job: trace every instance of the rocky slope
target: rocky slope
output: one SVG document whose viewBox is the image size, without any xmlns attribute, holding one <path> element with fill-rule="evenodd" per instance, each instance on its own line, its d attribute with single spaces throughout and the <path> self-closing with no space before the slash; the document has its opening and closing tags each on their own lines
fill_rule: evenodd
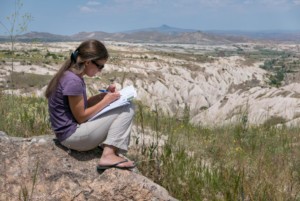
<svg viewBox="0 0 300 201">
<path fill-rule="evenodd" d="M 300 101 L 299 90 L 300 85 L 297 83 L 289 83 L 288 85 L 278 88 L 269 86 L 266 82 L 268 72 L 259 67 L 263 62 L 246 63 L 244 58 L 239 56 L 223 57 L 218 57 L 209 62 L 199 62 L 188 57 L 182 58 L 176 58 L 154 54 L 147 57 L 157 58 L 147 61 L 128 59 L 121 63 L 124 65 L 113 65 L 107 71 L 119 71 L 137 74 L 137 76 L 128 78 L 125 83 L 129 84 L 133 83 L 137 87 L 140 100 L 154 110 L 157 107 L 166 113 L 173 115 L 182 113 L 187 105 L 190 109 L 190 113 L 191 121 L 196 124 L 211 125 L 219 125 L 236 122 L 246 118 L 247 122 L 251 124 L 262 124 L 268 121 L 277 124 L 296 125 L 298 121 Z M 281 46 L 283 51 L 288 46 Z M 135 54 L 130 54 L 132 58 Z"/>
<path fill-rule="evenodd" d="M 176 199 L 170 196 L 165 189 L 135 171 L 111 169 L 105 171 L 99 174 L 96 170 L 96 165 L 99 159 L 101 152 L 99 148 L 88 152 L 82 152 L 70 151 L 65 149 L 53 140 L 53 136 L 44 136 L 28 138 L 15 138 L 9 137 L 0 131 L 0 158 L 1 162 L 0 169 L 0 200 L 72 200 L 76 201 L 87 200 L 99 200 L 103 201 L 112 200 L 121 201 L 119 200 L 148 201 L 176 201 Z"/>
</svg>

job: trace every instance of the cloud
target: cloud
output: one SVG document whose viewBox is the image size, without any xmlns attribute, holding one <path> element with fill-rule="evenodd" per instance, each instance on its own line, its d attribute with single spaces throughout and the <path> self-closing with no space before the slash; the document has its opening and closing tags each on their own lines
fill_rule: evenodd
<svg viewBox="0 0 300 201">
<path fill-rule="evenodd" d="M 79 8 L 80 12 L 85 13 L 91 13 L 96 11 L 96 10 L 87 6 L 80 6 Z"/>
<path fill-rule="evenodd" d="M 211 1 L 205 0 L 173 0 L 175 1 L 170 1 L 170 4 L 176 5 L 176 7 L 180 7 L 178 6 L 184 7 L 188 7 L 186 6 L 193 7 L 221 7 L 229 4 L 233 1 L 231 0 L 209 0 Z"/>
<path fill-rule="evenodd" d="M 97 6 L 101 5 L 101 3 L 97 1 L 90 1 L 86 2 L 86 3 L 87 4 L 79 6 L 79 9 L 81 13 L 93 13 L 97 11 Z"/>
<path fill-rule="evenodd" d="M 254 1 L 252 0 L 245 0 L 241 3 L 245 5 L 250 5 L 254 3 Z"/>
<path fill-rule="evenodd" d="M 160 0 L 111 0 L 109 4 L 112 6 L 112 5 L 117 6 L 122 6 L 128 8 L 134 9 L 143 8 L 149 8 L 149 6 L 155 6 L 159 5 L 164 4 L 164 1 Z"/>
<path fill-rule="evenodd" d="M 300 0 L 251 0 L 256 3 L 255 4 L 259 5 L 261 4 L 271 6 L 278 6 L 278 7 L 282 6 L 287 7 L 291 7 L 296 4 L 297 5 L 299 5 L 300 4 Z"/>
<path fill-rule="evenodd" d="M 296 5 L 300 5 L 300 0 L 293 0 L 293 3 Z"/>
<path fill-rule="evenodd" d="M 289 5 L 289 0 L 263 0 L 262 3 L 272 5 Z"/>
<path fill-rule="evenodd" d="M 100 2 L 94 1 L 88 1 L 87 4 L 89 6 L 93 6 L 100 5 Z"/>
<path fill-rule="evenodd" d="M 173 15 L 169 11 L 177 13 L 188 14 L 196 14 L 200 12 L 226 12 L 226 11 L 235 13 L 250 12 L 262 11 L 271 12 L 286 12 L 292 9 L 296 5 L 300 5 L 300 0 L 109 0 L 105 1 L 95 0 L 90 0 L 80 7 L 80 12 L 85 13 L 91 13 L 96 12 L 104 14 L 120 14 L 126 15 L 129 13 L 153 13 L 151 14 L 164 13 L 169 15 Z M 100 10 L 101 8 L 101 12 L 97 12 Z"/>
</svg>

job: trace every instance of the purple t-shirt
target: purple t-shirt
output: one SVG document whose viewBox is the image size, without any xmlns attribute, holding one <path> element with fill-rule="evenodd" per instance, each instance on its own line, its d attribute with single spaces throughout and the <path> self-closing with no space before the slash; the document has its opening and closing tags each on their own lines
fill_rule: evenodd
<svg viewBox="0 0 300 201">
<path fill-rule="evenodd" d="M 60 79 L 56 89 L 48 100 L 48 105 L 50 117 L 51 126 L 56 135 L 56 136 L 59 141 L 63 141 L 74 133 L 77 127 L 78 123 L 74 117 L 72 113 L 69 105 L 68 96 L 83 96 L 84 100 L 84 105 L 86 109 L 87 105 L 86 86 L 83 79 L 77 75 L 70 71 L 66 71 Z"/>
</svg>

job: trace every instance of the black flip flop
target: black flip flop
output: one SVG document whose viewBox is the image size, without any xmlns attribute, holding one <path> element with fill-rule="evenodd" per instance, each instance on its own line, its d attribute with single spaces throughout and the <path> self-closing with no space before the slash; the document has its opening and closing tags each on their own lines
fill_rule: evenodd
<svg viewBox="0 0 300 201">
<path fill-rule="evenodd" d="M 121 161 L 117 163 L 110 165 L 97 165 L 97 170 L 100 171 L 101 171 L 112 168 L 124 169 L 125 170 L 131 169 L 135 167 L 135 165 L 133 166 L 127 166 L 123 167 L 119 166 L 118 165 L 122 163 L 128 162 L 128 160 L 123 160 L 125 161 Z"/>
</svg>

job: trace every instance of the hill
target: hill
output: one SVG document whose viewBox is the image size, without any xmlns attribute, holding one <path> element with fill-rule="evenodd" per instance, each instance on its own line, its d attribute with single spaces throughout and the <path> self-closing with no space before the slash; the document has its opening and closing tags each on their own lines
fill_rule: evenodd
<svg viewBox="0 0 300 201">
<path fill-rule="evenodd" d="M 161 25 L 163 26 L 132 30 L 125 31 L 114 33 L 110 33 L 101 31 L 87 32 L 82 32 L 72 35 L 63 35 L 41 32 L 32 32 L 26 33 L 17 37 L 17 40 L 23 42 L 31 41 L 48 42 L 61 42 L 80 41 L 92 38 L 99 40 L 140 43 L 166 43 L 189 44 L 202 44 L 206 45 L 238 43 L 247 42 L 253 42 L 259 40 L 270 40 L 283 42 L 284 41 L 291 41 L 300 42 L 300 31 L 287 32 L 281 31 L 266 32 L 266 31 L 249 32 L 245 31 L 204 31 L 189 29 L 184 29 L 173 27 L 166 25 Z M 0 36 L 0 41 L 9 41 L 9 36 Z"/>
</svg>

